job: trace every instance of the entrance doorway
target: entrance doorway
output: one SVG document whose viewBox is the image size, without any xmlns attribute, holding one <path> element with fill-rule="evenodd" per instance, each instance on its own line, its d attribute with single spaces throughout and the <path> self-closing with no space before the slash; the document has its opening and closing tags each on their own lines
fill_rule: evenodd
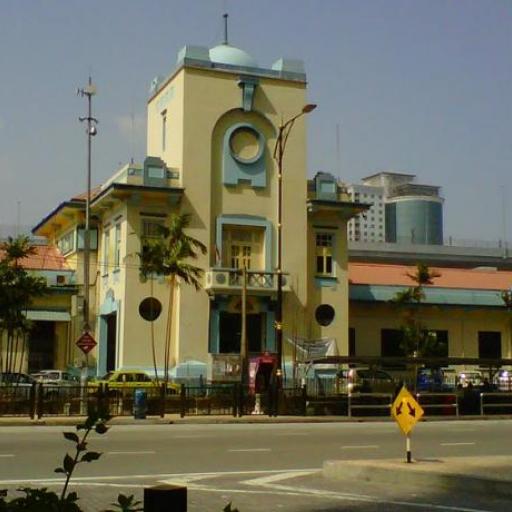
<svg viewBox="0 0 512 512">
<path fill-rule="evenodd" d="M 241 341 L 241 314 L 237 313 L 220 312 L 219 331 L 219 353 L 240 353 Z M 266 317 L 265 313 L 259 313 L 255 314 L 248 314 L 246 317 L 246 326 L 248 345 L 248 351 L 251 353 L 261 353 L 264 349 L 264 337 Z"/>
<path fill-rule="evenodd" d="M 107 330 L 107 347 L 106 370 L 107 372 L 115 370 L 116 360 L 117 322 L 117 315 L 118 314 L 114 313 L 106 316 Z"/>
<path fill-rule="evenodd" d="M 55 326 L 54 322 L 48 321 L 35 321 L 28 339 L 28 373 L 36 372 L 43 369 L 54 369 L 55 330 Z"/>
</svg>

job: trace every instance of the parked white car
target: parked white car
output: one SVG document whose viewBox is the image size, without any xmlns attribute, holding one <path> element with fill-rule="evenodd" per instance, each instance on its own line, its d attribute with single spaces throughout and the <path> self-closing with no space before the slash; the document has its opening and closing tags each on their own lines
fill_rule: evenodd
<svg viewBox="0 0 512 512">
<path fill-rule="evenodd" d="M 79 385 L 78 379 L 67 372 L 60 370 L 49 369 L 47 370 L 41 370 L 37 372 L 30 375 L 38 382 L 41 382 L 46 385 L 65 386 L 75 386 Z"/>
</svg>

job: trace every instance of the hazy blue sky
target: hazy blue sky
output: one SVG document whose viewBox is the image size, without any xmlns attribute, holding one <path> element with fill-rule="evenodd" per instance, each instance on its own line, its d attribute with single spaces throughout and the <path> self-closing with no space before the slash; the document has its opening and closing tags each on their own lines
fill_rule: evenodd
<svg viewBox="0 0 512 512">
<path fill-rule="evenodd" d="M 93 182 L 99 183 L 132 156 L 141 161 L 145 150 L 145 103 L 149 85 L 155 74 L 166 75 L 173 69 L 177 51 L 186 44 L 213 46 L 222 40 L 222 11 L 230 12 L 230 42 L 252 54 L 262 66 L 268 66 L 281 56 L 303 58 L 308 75 L 310 100 L 319 106 L 309 117 L 309 174 L 322 170 L 340 173 L 343 180 L 351 182 L 378 171 L 391 169 L 417 174 L 420 182 L 441 185 L 445 199 L 445 234 L 453 237 L 491 240 L 504 237 L 503 205 L 512 193 L 512 0 L 447 1 L 441 0 L 144 0 L 44 0 L 1 0 L 0 7 L 0 223 L 16 223 L 16 203 L 21 200 L 21 221 L 32 225 L 60 202 L 85 188 L 85 132 L 77 117 L 85 113 L 86 100 L 75 96 L 75 87 L 85 85 L 90 71 L 99 90 L 93 108 L 100 121 L 99 134 L 94 141 Z M 512 204 L 506 204 L 506 237 L 512 239 Z M 341 160 L 338 170 L 335 125 L 340 124 Z"/>
</svg>

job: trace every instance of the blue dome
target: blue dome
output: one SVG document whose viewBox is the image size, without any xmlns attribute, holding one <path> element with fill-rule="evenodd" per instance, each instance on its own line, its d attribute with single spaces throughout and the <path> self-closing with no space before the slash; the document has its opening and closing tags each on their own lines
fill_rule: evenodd
<svg viewBox="0 0 512 512">
<path fill-rule="evenodd" d="M 258 67 L 256 60 L 246 52 L 238 48 L 225 44 L 221 44 L 209 50 L 210 60 L 215 63 L 228 64 L 228 65 L 248 67 Z"/>
</svg>

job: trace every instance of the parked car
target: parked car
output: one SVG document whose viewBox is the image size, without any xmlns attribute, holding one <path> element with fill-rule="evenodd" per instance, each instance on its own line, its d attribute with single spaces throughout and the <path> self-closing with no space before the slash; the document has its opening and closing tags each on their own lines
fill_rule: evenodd
<svg viewBox="0 0 512 512">
<path fill-rule="evenodd" d="M 384 371 L 378 369 L 352 368 L 348 370 L 341 370 L 337 375 L 341 382 L 340 390 L 345 390 L 349 393 L 361 392 L 368 393 L 395 393 L 397 384 L 391 375 Z"/>
<path fill-rule="evenodd" d="M 417 375 L 417 391 L 422 392 L 441 392 L 453 389 L 453 386 L 446 382 L 444 371 L 440 368 L 419 368 Z"/>
<path fill-rule="evenodd" d="M 118 391 L 134 389 L 154 388 L 156 386 L 156 382 L 144 372 L 136 370 L 116 370 L 108 373 L 103 377 L 90 382 L 90 386 L 99 386 L 101 385 L 108 386 L 108 389 L 112 391 L 116 390 Z M 168 393 L 175 394 L 179 389 L 179 385 L 169 382 L 167 383 Z"/>
<path fill-rule="evenodd" d="M 0 372 L 0 398 L 4 398 L 10 400 L 21 401 L 25 401 L 29 399 L 32 388 L 35 381 L 31 376 L 23 373 L 15 372 L 5 373 L 7 372 Z"/>
<path fill-rule="evenodd" d="M 0 386 L 6 386 L 27 387 L 31 387 L 35 381 L 33 377 L 27 374 L 18 372 L 0 372 Z"/>
<path fill-rule="evenodd" d="M 456 378 L 457 382 L 457 385 L 463 388 L 472 387 L 479 387 L 483 384 L 484 380 L 481 371 L 471 370 L 463 371 L 458 373 Z"/>
<path fill-rule="evenodd" d="M 41 382 L 45 384 L 57 386 L 76 386 L 80 384 L 77 378 L 65 371 L 59 370 L 49 369 L 51 370 L 41 370 L 36 373 L 30 374 L 37 382 Z"/>
<path fill-rule="evenodd" d="M 501 391 L 505 391 L 509 392 L 512 391 L 512 371 L 508 370 L 499 370 L 495 375 L 493 381 L 493 385 L 497 390 Z"/>
</svg>

